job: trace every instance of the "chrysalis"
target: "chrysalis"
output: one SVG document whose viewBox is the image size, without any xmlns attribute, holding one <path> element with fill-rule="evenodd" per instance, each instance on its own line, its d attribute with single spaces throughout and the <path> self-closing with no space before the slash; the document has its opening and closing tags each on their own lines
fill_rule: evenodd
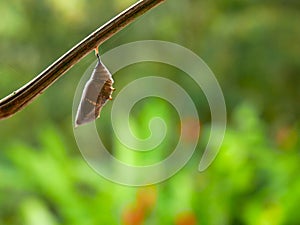
<svg viewBox="0 0 300 225">
<path fill-rule="evenodd" d="M 115 89 L 111 86 L 114 82 L 110 73 L 106 67 L 102 63 L 96 48 L 96 55 L 98 59 L 97 65 L 95 67 L 90 78 L 87 82 L 84 88 L 81 99 L 78 109 L 75 122 L 75 127 L 96 120 L 100 115 L 100 111 L 107 101 L 112 99 L 111 95 Z"/>
</svg>

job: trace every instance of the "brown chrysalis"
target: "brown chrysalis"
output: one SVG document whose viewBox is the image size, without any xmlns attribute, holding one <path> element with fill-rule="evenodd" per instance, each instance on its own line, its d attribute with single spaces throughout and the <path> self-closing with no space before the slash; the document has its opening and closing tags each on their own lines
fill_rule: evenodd
<svg viewBox="0 0 300 225">
<path fill-rule="evenodd" d="M 90 78 L 87 82 L 85 86 L 82 94 L 80 103 L 78 109 L 75 122 L 75 127 L 96 120 L 100 115 L 100 111 L 107 101 L 112 99 L 111 95 L 115 89 L 111 86 L 114 82 L 111 74 L 101 61 L 100 57 L 98 53 L 98 49 L 96 49 L 96 54 L 98 61 L 94 69 Z"/>
</svg>

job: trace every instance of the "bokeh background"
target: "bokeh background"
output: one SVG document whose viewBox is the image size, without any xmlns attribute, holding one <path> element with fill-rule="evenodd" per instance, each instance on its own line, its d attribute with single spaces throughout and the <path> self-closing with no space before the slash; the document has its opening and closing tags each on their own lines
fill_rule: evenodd
<svg viewBox="0 0 300 225">
<path fill-rule="evenodd" d="M 164 76 L 177 82 L 191 95 L 197 107 L 200 119 L 188 118 L 185 124 L 187 135 L 193 139 L 193 126 L 200 121 L 201 133 L 199 145 L 190 162 L 177 174 L 165 182 L 152 186 L 139 188 L 122 186 L 106 180 L 98 175 L 89 167 L 80 154 L 74 138 L 72 126 L 72 103 L 76 87 L 82 75 L 95 59 L 93 52 L 84 58 L 34 102 L 16 115 L 0 122 L 0 224 L 44 224 L 147 224 L 206 225 L 245 224 L 254 225 L 299 224 L 300 180 L 299 132 L 300 98 L 300 3 L 296 0 L 226 0 L 187 0 L 183 1 L 167 0 L 164 4 L 148 13 L 103 44 L 99 49 L 102 53 L 121 44 L 137 40 L 154 39 L 174 42 L 190 49 L 200 56 L 214 72 L 224 93 L 228 112 L 228 126 L 223 145 L 215 161 L 205 172 L 199 173 L 197 169 L 210 128 L 210 112 L 205 98 L 198 86 L 180 71 L 169 66 L 152 63 L 130 66 L 115 74 L 117 92 L 125 85 L 138 77 L 152 75 Z M 0 96 L 4 97 L 30 80 L 88 34 L 134 2 L 133 0 L 41 0 L 0 0 Z M 150 158 L 138 156 L 128 159 L 138 164 L 142 162 L 149 163 L 163 159 L 176 144 L 178 119 L 176 112 L 168 103 L 159 99 L 152 98 L 142 100 L 132 111 L 132 122 L 137 136 L 144 138 L 150 134 L 147 125 L 151 117 L 160 115 L 170 127 L 167 140 Z M 111 105 L 107 104 L 97 122 L 102 140 L 116 157 L 127 158 L 112 132 L 109 114 Z"/>
</svg>

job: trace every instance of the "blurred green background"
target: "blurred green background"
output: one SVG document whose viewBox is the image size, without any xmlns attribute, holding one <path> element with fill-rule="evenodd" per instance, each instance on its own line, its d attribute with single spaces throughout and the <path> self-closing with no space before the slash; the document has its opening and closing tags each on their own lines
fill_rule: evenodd
<svg viewBox="0 0 300 225">
<path fill-rule="evenodd" d="M 33 103 L 11 118 L 0 122 L 0 224 L 81 224 L 153 224 L 200 225 L 251 224 L 255 225 L 282 224 L 299 224 L 300 181 L 297 176 L 300 170 L 299 142 L 300 88 L 300 2 L 296 0 L 224 0 L 188 0 L 182 1 L 168 0 L 164 4 L 140 18 L 101 46 L 99 51 L 104 52 L 121 44 L 143 39 L 158 39 L 177 43 L 190 49 L 200 56 L 214 72 L 223 90 L 228 112 L 228 127 L 221 151 L 214 162 L 205 172 L 199 173 L 197 169 L 209 130 L 210 119 L 209 108 L 201 90 L 183 73 L 169 66 L 147 63 L 126 68 L 115 77 L 117 91 L 140 75 L 164 74 L 185 88 L 194 100 L 199 112 L 201 127 L 200 143 L 190 162 L 178 173 L 167 181 L 153 186 L 141 188 L 126 187 L 110 182 L 99 176 L 89 167 L 80 154 L 74 138 L 72 126 L 72 103 L 76 87 L 85 70 L 95 59 L 93 52 L 76 65 Z M 4 97 L 30 80 L 88 34 L 134 2 L 133 0 L 43 0 L 0 0 L 0 96 Z M 143 138 L 149 135 L 147 125 L 151 117 L 159 115 L 171 126 L 167 137 L 171 140 L 164 143 L 151 157 L 150 163 L 154 160 L 158 161 L 165 157 L 178 137 L 176 130 L 178 119 L 174 110 L 167 102 L 153 98 L 143 101 L 132 111 L 136 134 Z M 107 104 L 97 125 L 106 129 L 101 139 L 117 157 L 122 154 L 111 129 L 109 118 L 111 104 Z M 192 126 L 196 121 L 188 122 Z"/>
</svg>

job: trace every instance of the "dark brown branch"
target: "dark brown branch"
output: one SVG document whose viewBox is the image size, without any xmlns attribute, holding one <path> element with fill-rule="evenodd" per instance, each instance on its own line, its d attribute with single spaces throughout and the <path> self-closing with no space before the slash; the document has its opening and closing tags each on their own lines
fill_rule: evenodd
<svg viewBox="0 0 300 225">
<path fill-rule="evenodd" d="M 52 84 L 65 73 L 75 64 L 90 52 L 99 46 L 103 42 L 111 37 L 116 33 L 135 20 L 138 16 L 142 15 L 146 12 L 164 1 L 165 0 L 141 0 L 125 10 L 92 33 L 87 37 L 62 56 L 32 80 L 16 91 L 1 100 L 0 101 L 0 120 L 11 116 L 22 109 L 32 101 Z"/>
</svg>

